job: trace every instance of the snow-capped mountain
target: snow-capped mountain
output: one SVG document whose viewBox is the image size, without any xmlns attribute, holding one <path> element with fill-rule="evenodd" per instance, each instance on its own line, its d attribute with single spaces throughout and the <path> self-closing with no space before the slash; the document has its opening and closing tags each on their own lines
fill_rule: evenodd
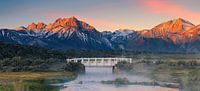
<svg viewBox="0 0 200 91">
<path fill-rule="evenodd" d="M 27 26 L 28 27 L 22 26 L 15 29 L 0 29 L 0 40 L 6 42 L 19 44 L 30 45 L 41 47 L 56 49 L 64 50 L 73 49 L 99 50 L 124 50 L 139 51 L 160 52 L 200 52 L 200 25 L 196 26 L 190 22 L 181 18 L 176 19 L 164 22 L 158 25 L 151 29 L 147 29 L 139 31 L 124 29 L 117 30 L 113 32 L 107 31 L 101 32 L 97 31 L 94 27 L 90 25 L 85 22 L 81 21 L 74 17 L 68 18 L 58 18 L 55 22 L 47 24 L 41 22 L 37 23 L 33 23 Z"/>
<path fill-rule="evenodd" d="M 177 19 L 171 20 L 160 24 L 151 29 L 147 29 L 139 31 L 129 30 L 117 30 L 114 32 L 103 32 L 103 35 L 108 39 L 109 39 L 115 48 L 120 49 L 132 50 L 139 51 L 148 51 L 155 52 L 153 51 L 160 52 L 195 52 L 200 51 L 200 48 L 197 46 L 200 46 L 199 42 L 200 38 L 200 25 L 195 26 L 195 25 L 188 21 L 181 18 L 179 18 Z"/>
<path fill-rule="evenodd" d="M 199 41 L 200 37 L 199 34 L 200 30 L 199 29 L 199 25 L 196 26 L 190 22 L 181 18 L 177 18 L 179 19 L 176 19 L 162 23 L 155 27 L 150 30 L 147 30 L 149 31 L 145 33 L 147 34 L 143 34 L 141 35 L 147 38 L 160 38 L 166 41 L 173 41 L 173 44 L 175 44 L 175 46 L 174 50 L 180 50 L 188 52 L 192 52 L 190 51 L 196 52 L 200 50 L 200 48 L 197 46 L 200 46 L 200 42 Z"/>
<path fill-rule="evenodd" d="M 188 21 L 181 18 L 179 18 L 177 19 L 171 20 L 160 24 L 156 26 L 150 30 L 144 30 L 142 34 L 141 35 L 148 38 L 161 38 L 165 40 L 171 39 L 169 40 L 171 40 L 175 43 L 177 44 L 180 43 L 189 42 L 185 40 L 189 39 L 184 37 L 189 35 L 185 34 L 187 35 L 183 35 L 183 33 L 192 28 L 196 26 L 195 25 Z"/>
<path fill-rule="evenodd" d="M 109 40 L 112 44 L 112 46 L 116 49 L 126 49 L 127 43 L 128 45 L 128 40 L 131 39 L 137 39 L 138 38 L 138 34 L 135 30 L 123 29 L 119 29 L 121 30 L 117 30 L 113 32 L 108 32 L 106 31 L 102 32 L 103 36 Z"/>
<path fill-rule="evenodd" d="M 130 30 L 124 29 L 126 30 L 117 30 L 113 32 L 103 32 L 103 35 L 111 42 L 113 47 L 116 49 L 124 50 L 137 51 L 142 51 L 157 52 L 161 52 L 165 51 L 166 52 L 171 52 L 169 51 L 173 50 L 174 46 L 172 41 L 166 41 L 162 39 L 158 38 L 146 38 L 141 35 L 141 31 Z M 171 48 L 168 47 L 173 47 Z"/>
<path fill-rule="evenodd" d="M 49 48 L 60 49 L 106 49 L 110 49 L 112 45 L 110 45 L 109 41 L 107 41 L 103 36 L 102 38 L 102 34 L 99 32 L 93 27 L 86 23 L 82 21 L 80 21 L 74 17 L 69 17 L 71 18 L 66 18 L 60 19 L 62 18 L 57 19 L 54 23 L 46 24 L 40 22 L 36 24 L 34 23 L 31 24 L 26 27 L 20 27 L 16 29 L 18 31 L 12 30 L 3 29 L 2 28 L 0 36 L 3 38 L 0 38 L 3 41 L 7 41 L 12 43 L 16 43 L 23 44 L 40 46 Z M 5 31 L 6 33 L 6 34 L 4 33 Z M 26 40 L 28 41 L 23 41 Z"/>
</svg>

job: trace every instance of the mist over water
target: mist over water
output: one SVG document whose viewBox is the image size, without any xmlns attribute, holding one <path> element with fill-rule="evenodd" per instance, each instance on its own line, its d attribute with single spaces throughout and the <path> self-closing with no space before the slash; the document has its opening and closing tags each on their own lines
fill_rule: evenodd
<svg viewBox="0 0 200 91">
<path fill-rule="evenodd" d="M 75 80 L 80 81 L 92 81 L 99 82 L 104 80 L 105 81 L 110 80 L 114 80 L 116 78 L 120 78 L 118 77 L 122 78 L 125 77 L 129 79 L 131 81 L 150 81 L 150 79 L 146 78 L 145 78 L 141 76 L 132 75 L 124 73 L 118 73 L 114 74 L 112 71 L 112 67 L 86 67 L 86 73 L 81 75 L 79 75 L 79 77 Z"/>
<path fill-rule="evenodd" d="M 65 83 L 66 88 L 61 89 L 60 91 L 179 91 L 178 89 L 174 89 L 161 87 L 149 86 L 131 85 L 126 85 L 118 86 L 114 85 L 102 84 L 101 81 L 113 80 L 120 77 L 120 78 L 124 78 L 125 77 L 129 79 L 129 81 L 135 81 L 140 82 L 147 81 L 151 81 L 151 79 L 147 77 L 140 75 L 127 74 L 123 73 L 119 73 L 113 74 L 112 71 L 112 67 L 86 67 L 86 73 L 84 74 L 79 75 L 77 79 L 73 81 Z M 81 84 L 79 83 L 82 82 Z"/>
</svg>

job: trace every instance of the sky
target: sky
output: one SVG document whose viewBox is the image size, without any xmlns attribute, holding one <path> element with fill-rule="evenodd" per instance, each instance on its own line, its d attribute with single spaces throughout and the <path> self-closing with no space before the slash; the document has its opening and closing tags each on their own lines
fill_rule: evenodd
<svg viewBox="0 0 200 91">
<path fill-rule="evenodd" d="M 172 19 L 181 18 L 185 19 L 191 22 L 196 25 L 200 24 L 200 0 L 0 0 L 0 28 L 15 28 L 19 26 L 26 26 L 33 22 L 40 22 L 49 23 L 53 22 L 58 18 L 64 18 L 74 16 L 80 20 L 84 21 L 93 26 L 100 31 L 113 31 L 119 29 L 135 29 L 133 30 L 149 29 L 153 27 L 162 22 L 167 21 Z"/>
</svg>

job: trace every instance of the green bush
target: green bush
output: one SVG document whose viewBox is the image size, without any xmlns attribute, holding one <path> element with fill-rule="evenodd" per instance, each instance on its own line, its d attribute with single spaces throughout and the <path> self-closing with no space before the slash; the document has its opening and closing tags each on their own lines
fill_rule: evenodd
<svg viewBox="0 0 200 91">
<path fill-rule="evenodd" d="M 130 63 L 126 62 L 119 62 L 114 66 L 121 70 L 128 71 L 133 70 L 134 65 Z"/>
<path fill-rule="evenodd" d="M 85 71 L 85 66 L 79 62 L 67 62 L 64 68 L 66 71 L 70 71 L 75 72 L 84 73 Z"/>
</svg>

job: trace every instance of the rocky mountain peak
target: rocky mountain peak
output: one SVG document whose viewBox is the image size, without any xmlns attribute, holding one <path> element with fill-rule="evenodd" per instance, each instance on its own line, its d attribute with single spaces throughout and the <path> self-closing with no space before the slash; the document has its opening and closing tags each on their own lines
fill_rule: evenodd
<svg viewBox="0 0 200 91">
<path fill-rule="evenodd" d="M 200 25 L 196 26 L 188 21 L 181 18 L 179 18 L 167 21 L 160 24 L 151 29 L 147 29 L 139 31 L 137 31 L 126 29 L 120 29 L 113 32 L 108 31 L 102 32 L 98 32 L 94 27 L 90 25 L 85 22 L 81 21 L 74 17 L 67 18 L 58 18 L 54 23 L 45 24 L 41 22 L 28 25 L 28 27 L 20 27 L 15 30 L 29 30 L 27 31 L 18 31 L 6 29 L 0 29 L 0 36 L 2 41 L 6 41 L 17 44 L 16 43 L 28 45 L 32 45 L 36 46 L 63 50 L 68 49 L 106 49 L 119 49 L 139 51 L 143 51 L 174 52 L 188 51 L 189 52 L 196 52 L 196 51 L 200 52 L 199 46 L 200 42 Z"/>
<path fill-rule="evenodd" d="M 46 27 L 46 24 L 41 22 L 38 22 L 37 25 L 37 29 L 42 29 Z"/>
<path fill-rule="evenodd" d="M 70 31 L 79 31 L 77 30 L 82 31 L 84 30 L 88 31 L 93 30 L 97 30 L 94 27 L 84 22 L 79 20 L 76 17 L 72 16 L 74 17 L 64 18 L 58 18 L 55 22 L 47 24 L 40 22 L 37 23 L 37 24 L 33 22 L 32 24 L 28 25 L 26 29 L 29 30 L 33 30 L 35 31 L 42 30 L 56 32 L 63 31 L 61 32 Z"/>
<path fill-rule="evenodd" d="M 26 29 L 33 30 L 31 29 L 36 29 L 36 24 L 34 22 L 32 23 L 26 27 L 28 28 Z"/>
<path fill-rule="evenodd" d="M 194 25 L 193 26 L 195 25 L 193 24 L 189 21 L 188 21 L 182 18 L 178 18 L 171 21 L 181 23 L 186 23 L 190 25 Z"/>
<path fill-rule="evenodd" d="M 46 24 L 41 22 L 38 22 L 37 24 L 33 22 L 34 23 L 30 23 L 32 24 L 28 25 L 26 29 L 31 30 L 36 30 L 37 31 L 45 28 L 46 26 Z"/>
<path fill-rule="evenodd" d="M 65 27 L 69 26 L 73 27 L 77 27 L 78 26 L 78 22 L 79 22 L 77 18 L 73 17 L 69 17 L 71 18 L 60 18 L 56 20 L 53 24 L 54 27 L 60 26 Z"/>
<path fill-rule="evenodd" d="M 189 29 L 193 27 L 194 25 L 195 27 L 195 25 L 188 21 L 181 18 L 179 18 L 177 19 L 171 20 L 160 24 L 153 28 L 152 30 L 157 31 L 163 32 L 178 33 Z"/>
<path fill-rule="evenodd" d="M 27 30 L 27 28 L 23 26 L 19 26 L 21 27 L 17 27 L 16 30 Z"/>
</svg>

